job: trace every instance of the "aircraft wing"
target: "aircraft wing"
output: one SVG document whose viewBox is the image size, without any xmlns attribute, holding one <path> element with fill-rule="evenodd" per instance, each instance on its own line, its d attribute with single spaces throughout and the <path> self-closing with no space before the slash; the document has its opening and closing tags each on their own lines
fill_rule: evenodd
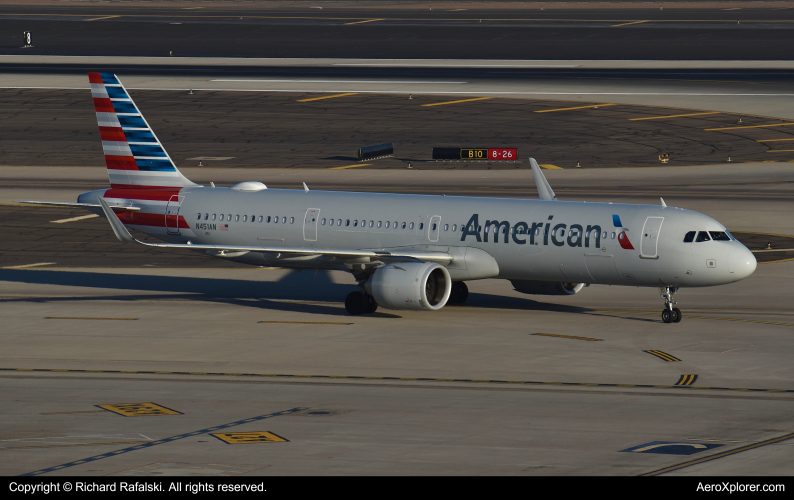
<svg viewBox="0 0 794 500">
<path fill-rule="evenodd" d="M 65 207 L 84 208 L 88 209 L 93 208 L 101 208 L 101 205 L 97 204 L 62 202 L 41 201 L 33 200 L 25 200 L 16 202 L 18 203 L 35 205 L 56 206 Z M 114 206 L 113 208 L 131 211 L 136 211 L 140 210 L 140 207 L 126 206 Z"/>
<path fill-rule="evenodd" d="M 223 254 L 223 252 L 256 252 L 301 255 L 321 255 L 342 258 L 352 258 L 369 257 L 373 260 L 417 260 L 447 264 L 454 260 L 450 254 L 442 252 L 396 252 L 369 250 L 326 249 L 316 248 L 284 247 L 270 247 L 223 245 L 182 244 L 166 243 L 149 243 L 140 241 L 133 237 L 112 209 L 102 197 L 97 198 L 117 238 L 124 243 L 135 243 L 151 247 L 199 250 L 213 250 Z"/>
</svg>

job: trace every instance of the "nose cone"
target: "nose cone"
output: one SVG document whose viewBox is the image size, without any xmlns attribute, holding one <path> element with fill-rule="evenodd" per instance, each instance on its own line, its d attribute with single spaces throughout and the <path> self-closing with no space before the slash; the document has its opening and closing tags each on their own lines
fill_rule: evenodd
<svg viewBox="0 0 794 500">
<path fill-rule="evenodd" d="M 732 276 L 736 281 L 744 279 L 750 276 L 756 270 L 757 264 L 756 258 L 750 250 L 743 246 L 738 246 L 732 249 L 729 258 L 729 268 L 733 276 Z"/>
</svg>

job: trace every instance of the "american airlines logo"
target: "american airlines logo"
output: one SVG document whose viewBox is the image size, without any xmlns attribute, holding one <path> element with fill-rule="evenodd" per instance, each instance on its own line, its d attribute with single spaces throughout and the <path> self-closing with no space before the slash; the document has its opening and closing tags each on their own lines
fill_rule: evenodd
<svg viewBox="0 0 794 500">
<path fill-rule="evenodd" d="M 600 248 L 601 244 L 602 230 L 601 225 L 591 225 L 571 224 L 570 227 L 564 223 L 553 224 L 553 215 L 548 217 L 547 222 L 519 222 L 511 227 L 510 221 L 488 220 L 481 226 L 479 220 L 479 214 L 473 214 L 465 226 L 460 241 L 465 242 L 467 237 L 474 237 L 477 242 L 487 242 L 492 234 L 494 243 L 499 243 L 500 234 L 504 243 L 508 243 L 511 238 L 514 243 L 521 245 L 528 243 L 532 245 L 540 244 L 547 245 L 551 244 L 560 247 L 567 245 L 571 247 Z M 629 240 L 625 229 L 620 233 L 619 240 L 622 249 L 634 249 Z M 613 221 L 618 228 L 622 228 L 619 217 L 614 214 Z"/>
</svg>

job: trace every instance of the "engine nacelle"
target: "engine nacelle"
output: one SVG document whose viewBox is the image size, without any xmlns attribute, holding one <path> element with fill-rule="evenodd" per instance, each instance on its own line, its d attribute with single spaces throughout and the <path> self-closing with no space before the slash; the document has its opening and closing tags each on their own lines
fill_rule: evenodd
<svg viewBox="0 0 794 500">
<path fill-rule="evenodd" d="M 510 280 L 516 290 L 522 293 L 528 294 L 547 295 L 574 295 L 584 287 L 584 283 L 556 282 L 524 280 Z"/>
<path fill-rule="evenodd" d="M 366 292 L 373 296 L 377 304 L 385 308 L 399 310 L 440 310 L 446 303 L 450 296 L 452 281 L 446 268 L 438 264 L 423 262 L 401 262 L 387 265 L 377 269 L 365 284 Z"/>
</svg>

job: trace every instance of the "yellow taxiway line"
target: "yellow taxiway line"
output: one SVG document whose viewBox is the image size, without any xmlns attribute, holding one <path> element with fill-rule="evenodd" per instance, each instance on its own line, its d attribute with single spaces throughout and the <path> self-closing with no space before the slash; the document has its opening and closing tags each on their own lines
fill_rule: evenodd
<svg viewBox="0 0 794 500">
<path fill-rule="evenodd" d="M 607 103 L 605 104 L 598 104 L 583 106 L 572 107 L 552 109 L 548 110 L 536 110 L 535 113 L 544 113 L 562 111 L 572 110 L 587 109 L 595 109 L 599 107 L 611 106 L 617 104 L 611 103 Z"/>
<path fill-rule="evenodd" d="M 357 93 L 354 92 L 350 93 L 345 93 L 319 97 L 305 99 L 297 100 L 297 102 L 308 102 L 327 99 L 356 95 L 356 94 Z"/>
</svg>

